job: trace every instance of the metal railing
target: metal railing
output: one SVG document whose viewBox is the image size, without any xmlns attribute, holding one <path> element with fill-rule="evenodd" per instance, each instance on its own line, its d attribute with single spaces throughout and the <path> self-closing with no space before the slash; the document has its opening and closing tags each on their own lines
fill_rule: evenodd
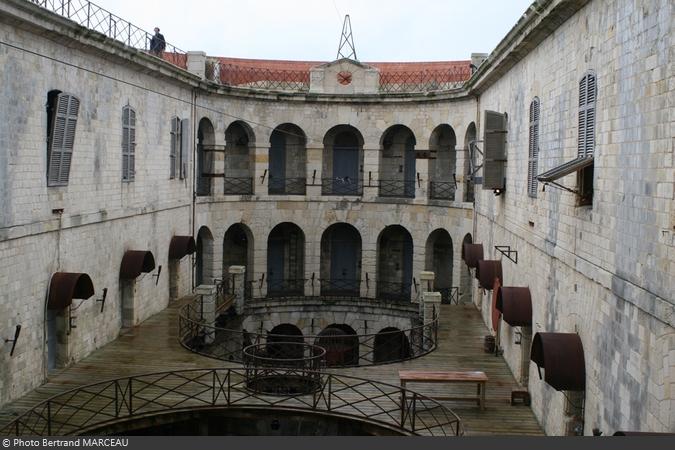
<svg viewBox="0 0 675 450">
<path fill-rule="evenodd" d="M 196 301 L 183 306 L 179 313 L 179 342 L 186 348 L 196 353 L 215 359 L 243 363 L 243 350 L 250 345 L 259 345 L 282 342 L 302 342 L 309 345 L 319 345 L 325 347 L 327 352 L 326 358 L 328 367 L 368 366 L 410 360 L 427 354 L 436 349 L 438 332 L 438 319 L 436 310 L 432 321 L 403 330 L 395 329 L 374 333 L 327 335 L 323 334 L 303 335 L 286 335 L 266 332 L 265 330 L 251 331 L 244 329 L 232 329 L 207 323 L 200 317 L 200 302 Z M 325 340 L 330 339 L 330 346 Z"/>
<path fill-rule="evenodd" d="M 413 180 L 379 180 L 379 197 L 386 197 L 413 198 L 415 197 L 415 187 L 417 182 Z"/>
<path fill-rule="evenodd" d="M 333 178 L 322 178 L 322 195 L 346 195 L 361 196 L 363 192 L 363 186 L 361 181 L 357 179 L 353 179 L 349 177 L 337 177 Z"/>
<path fill-rule="evenodd" d="M 62 436 L 87 434 L 122 421 L 175 411 L 206 410 L 218 408 L 291 408 L 319 414 L 323 413 L 361 420 L 397 429 L 406 434 L 434 436 L 460 436 L 464 434 L 462 422 L 454 412 L 429 397 L 397 386 L 361 378 L 326 373 L 322 374 L 320 387 L 307 395 L 303 393 L 281 397 L 257 393 L 248 388 L 245 371 L 241 369 L 195 369 L 189 370 L 161 372 L 121 378 L 80 387 L 57 395 L 37 405 L 0 429 L 0 436 Z"/>
<path fill-rule="evenodd" d="M 360 297 L 360 292 L 361 280 L 357 279 L 319 279 L 320 287 L 320 295 L 324 296 L 349 297 Z"/>
<path fill-rule="evenodd" d="M 429 198 L 432 199 L 450 200 L 455 201 L 456 184 L 454 181 L 450 182 L 434 181 L 429 181 Z"/>
<path fill-rule="evenodd" d="M 306 195 L 306 178 L 282 178 L 269 176 L 268 185 L 268 195 Z"/>
<path fill-rule="evenodd" d="M 389 302 L 402 302 L 409 303 L 411 300 L 411 296 L 413 288 L 417 293 L 417 286 L 412 283 L 390 282 L 382 281 L 378 281 L 376 286 L 377 298 Z"/>
<path fill-rule="evenodd" d="M 218 63 L 219 73 L 217 79 L 212 80 L 225 85 L 267 90 L 296 91 L 309 91 L 309 70 L 290 70 L 246 67 L 233 64 L 228 64 Z"/>
<path fill-rule="evenodd" d="M 387 93 L 404 93 L 436 91 L 456 89 L 461 88 L 471 75 L 471 71 L 468 64 L 465 66 L 436 70 L 406 71 L 382 71 L 380 75 L 380 92 Z"/>
<path fill-rule="evenodd" d="M 447 288 L 438 288 L 435 290 L 441 294 L 441 302 L 444 304 L 454 304 L 458 305 L 460 300 L 459 287 L 451 287 Z"/>
<path fill-rule="evenodd" d="M 224 194 L 229 195 L 253 195 L 253 177 L 232 177 L 224 176 Z"/>
<path fill-rule="evenodd" d="M 130 47 L 150 53 L 150 42 L 153 36 L 151 33 L 147 32 L 91 2 L 86 0 L 28 0 L 39 6 L 69 19 L 91 30 L 101 33 Z M 155 55 L 183 69 L 187 69 L 187 53 L 166 42 L 164 52 Z"/>
<path fill-rule="evenodd" d="M 268 277 L 266 282 L 267 284 L 267 297 L 273 297 L 280 298 L 282 297 L 304 295 L 304 287 L 307 280 L 303 279 L 276 279 Z M 253 285 L 255 282 L 251 282 Z"/>
</svg>

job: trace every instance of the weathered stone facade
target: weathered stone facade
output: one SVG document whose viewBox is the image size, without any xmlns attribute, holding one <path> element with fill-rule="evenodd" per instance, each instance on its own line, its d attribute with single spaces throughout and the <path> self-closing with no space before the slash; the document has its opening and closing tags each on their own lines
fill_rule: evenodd
<svg viewBox="0 0 675 450">
<path fill-rule="evenodd" d="M 122 329 L 120 262 L 126 250 L 150 250 L 161 272 L 144 273 L 134 281 L 134 326 L 167 306 L 169 300 L 193 292 L 198 276 L 206 286 L 227 275 L 229 265 L 244 266 L 247 281 L 262 280 L 268 269 L 268 237 L 277 224 L 292 223 L 303 232 L 301 278 L 324 277 L 327 272 L 321 236 L 334 223 L 352 224 L 360 236 L 360 295 L 371 298 L 383 266 L 398 277 L 406 271 L 396 263 L 379 265 L 381 233 L 390 225 L 402 225 L 412 240 L 412 275 L 417 280 L 434 260 L 428 238 L 439 228 L 451 236 L 451 287 L 459 286 L 461 301 L 473 299 L 490 324 L 491 296 L 480 291 L 461 262 L 461 244 L 467 235 L 486 249 L 486 259 L 502 259 L 505 286 L 530 286 L 533 302 L 532 330 L 502 326 L 500 343 L 510 367 L 532 394 L 532 407 L 548 434 L 568 434 L 565 397 L 541 381 L 529 357 L 529 341 L 539 331 L 578 332 L 583 342 L 586 365 L 584 430 L 675 431 L 675 298 L 675 210 L 672 114 L 673 91 L 672 1 L 631 2 L 615 0 L 539 0 L 531 8 L 461 90 L 428 94 L 378 95 L 375 69 L 343 60 L 312 69 L 309 93 L 282 93 L 220 86 L 203 80 L 205 55 L 191 52 L 188 72 L 87 30 L 23 0 L 7 0 L 0 5 L 0 147 L 0 338 L 9 338 L 18 323 L 24 328 L 14 356 L 0 350 L 0 405 L 18 397 L 47 379 L 47 292 L 52 273 L 64 271 L 89 273 L 97 294 L 62 313 L 77 317 L 58 358 L 64 366 L 116 338 Z M 577 206 L 576 195 L 550 186 L 528 197 L 528 106 L 535 96 L 541 100 L 539 173 L 552 168 L 576 156 L 579 79 L 590 69 L 597 75 L 598 87 L 593 206 Z M 475 214 L 468 174 L 468 141 L 483 135 L 484 110 L 508 112 L 506 190 L 499 196 L 476 185 Z M 81 101 L 68 186 L 47 187 L 47 94 L 54 89 L 74 95 Z M 331 148 L 338 130 L 356 130 L 361 193 L 326 195 L 321 180 L 334 176 Z M 286 178 L 305 179 L 302 194 L 270 193 L 270 149 L 275 128 L 292 132 L 292 164 L 286 166 Z M 129 104 L 136 112 L 135 180 L 121 181 L 122 108 Z M 171 118 L 184 119 L 186 177 L 170 178 Z M 380 180 L 405 181 L 405 145 L 414 142 L 414 182 L 409 196 L 383 197 Z M 195 236 L 198 254 L 169 262 L 169 243 L 174 235 Z M 250 179 L 251 192 L 230 195 L 222 177 L 201 177 L 199 172 Z M 449 183 L 455 173 L 457 184 L 454 199 L 430 199 L 429 181 Z M 228 228 L 239 223 L 251 247 L 226 252 Z M 509 245 L 519 253 L 518 264 L 501 257 L 494 245 Z M 339 84 L 338 72 L 350 71 L 354 84 Z M 103 313 L 98 302 L 104 287 L 109 290 Z M 560 182 L 574 188 L 573 174 Z M 422 287 L 412 294 L 411 301 L 420 301 Z M 291 312 L 278 319 L 294 320 Z"/>
</svg>

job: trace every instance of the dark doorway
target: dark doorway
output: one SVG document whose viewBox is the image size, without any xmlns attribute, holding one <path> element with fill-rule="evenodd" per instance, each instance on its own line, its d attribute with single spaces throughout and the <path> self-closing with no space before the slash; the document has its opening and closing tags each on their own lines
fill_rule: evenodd
<svg viewBox="0 0 675 450">
<path fill-rule="evenodd" d="M 440 292 L 444 303 L 448 303 L 452 300 L 457 301 L 458 299 L 451 298 L 454 294 L 452 289 L 453 285 L 453 246 L 450 234 L 445 229 L 437 229 L 430 234 L 426 244 L 426 248 L 425 269 L 435 273 L 434 286 L 434 291 Z"/>
<path fill-rule="evenodd" d="M 297 225 L 287 222 L 278 225 L 272 230 L 268 238 L 267 271 L 267 290 L 268 296 L 304 295 L 304 233 Z"/>
<path fill-rule="evenodd" d="M 360 133 L 353 127 L 346 125 L 340 125 L 331 129 L 324 138 L 322 195 L 362 195 L 363 138 Z"/>
<path fill-rule="evenodd" d="M 411 293 L 413 262 L 413 241 L 409 232 L 403 227 L 399 225 L 392 225 L 385 228 L 381 233 L 378 239 L 377 264 L 377 297 L 386 301 L 392 301 L 409 302 L 411 298 Z"/>
<path fill-rule="evenodd" d="M 321 245 L 321 295 L 339 295 L 358 296 L 360 287 L 361 259 L 361 251 L 362 245 L 360 233 L 351 225 L 342 223 L 332 225 L 322 234 Z"/>
<path fill-rule="evenodd" d="M 306 191 L 306 141 L 303 130 L 292 124 L 283 124 L 276 128 L 270 138 L 268 194 L 273 195 L 304 195 Z"/>
<path fill-rule="evenodd" d="M 358 365 L 359 361 L 359 340 L 354 329 L 346 324 L 332 324 L 321 331 L 315 341 L 315 345 L 323 347 L 326 351 L 326 363 L 327 367 L 341 367 Z"/>
<path fill-rule="evenodd" d="M 304 343 L 302 331 L 295 325 L 286 323 L 276 326 L 267 334 L 267 344 L 266 349 L 269 357 L 280 359 L 295 359 L 303 357 L 303 350 L 302 346 L 292 344 Z"/>
<path fill-rule="evenodd" d="M 399 361 L 409 358 L 411 354 L 411 350 L 409 341 L 405 333 L 394 327 L 388 327 L 383 329 L 375 336 L 374 343 L 374 362 L 378 363 Z"/>
<path fill-rule="evenodd" d="M 229 266 L 246 266 L 246 273 L 247 287 L 252 280 L 254 272 L 253 263 L 253 236 L 249 228 L 243 224 L 239 223 L 229 227 L 225 234 L 223 244 L 223 271 L 226 276 Z"/>
</svg>

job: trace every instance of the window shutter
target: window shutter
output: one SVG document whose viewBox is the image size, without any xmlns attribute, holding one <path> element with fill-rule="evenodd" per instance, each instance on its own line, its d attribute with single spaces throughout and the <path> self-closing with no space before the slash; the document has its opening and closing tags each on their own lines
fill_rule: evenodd
<svg viewBox="0 0 675 450">
<path fill-rule="evenodd" d="M 135 144 L 135 112 L 131 107 L 127 106 L 123 108 L 123 125 L 122 148 L 122 179 L 128 181 L 133 181 L 135 177 L 135 166 L 134 162 Z"/>
<path fill-rule="evenodd" d="M 136 137 L 135 129 L 136 121 L 136 114 L 134 110 L 130 108 L 129 133 L 128 168 L 128 172 L 129 180 L 135 180 L 135 159 Z"/>
<path fill-rule="evenodd" d="M 80 103 L 78 99 L 71 95 L 62 93 L 57 96 L 56 105 L 54 109 L 53 129 L 50 139 L 50 147 L 48 167 L 48 186 L 63 186 L 68 184 L 78 115 Z"/>
<path fill-rule="evenodd" d="M 528 195 L 535 198 L 537 195 L 537 180 L 536 178 L 538 170 L 539 133 L 540 104 L 539 99 L 535 97 L 530 106 L 529 146 L 528 158 Z"/>
<path fill-rule="evenodd" d="M 171 121 L 171 137 L 170 160 L 170 178 L 172 179 L 176 177 L 176 159 L 178 147 L 179 128 L 180 122 L 178 118 L 174 117 Z"/>
<path fill-rule="evenodd" d="M 180 124 L 181 131 L 180 156 L 180 179 L 188 178 L 188 172 L 190 148 L 190 119 L 183 119 Z"/>
<path fill-rule="evenodd" d="M 485 110 L 484 133 L 484 152 L 483 175 L 483 189 L 503 189 L 505 185 L 506 142 L 506 114 Z"/>
<path fill-rule="evenodd" d="M 594 74 L 589 71 L 581 80 L 579 86 L 579 101 L 578 146 L 578 157 L 583 157 L 592 156 L 594 151 L 595 121 L 595 107 L 597 92 L 596 79 Z"/>
</svg>

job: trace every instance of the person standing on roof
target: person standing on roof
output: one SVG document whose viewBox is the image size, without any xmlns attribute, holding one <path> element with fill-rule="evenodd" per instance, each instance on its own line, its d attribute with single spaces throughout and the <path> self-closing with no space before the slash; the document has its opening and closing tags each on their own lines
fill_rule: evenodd
<svg viewBox="0 0 675 450">
<path fill-rule="evenodd" d="M 152 38 L 150 42 L 150 53 L 151 53 L 159 57 L 161 57 L 164 50 L 165 50 L 166 44 L 164 36 L 160 33 L 160 29 L 156 26 L 154 29 L 155 34 Z"/>
</svg>

